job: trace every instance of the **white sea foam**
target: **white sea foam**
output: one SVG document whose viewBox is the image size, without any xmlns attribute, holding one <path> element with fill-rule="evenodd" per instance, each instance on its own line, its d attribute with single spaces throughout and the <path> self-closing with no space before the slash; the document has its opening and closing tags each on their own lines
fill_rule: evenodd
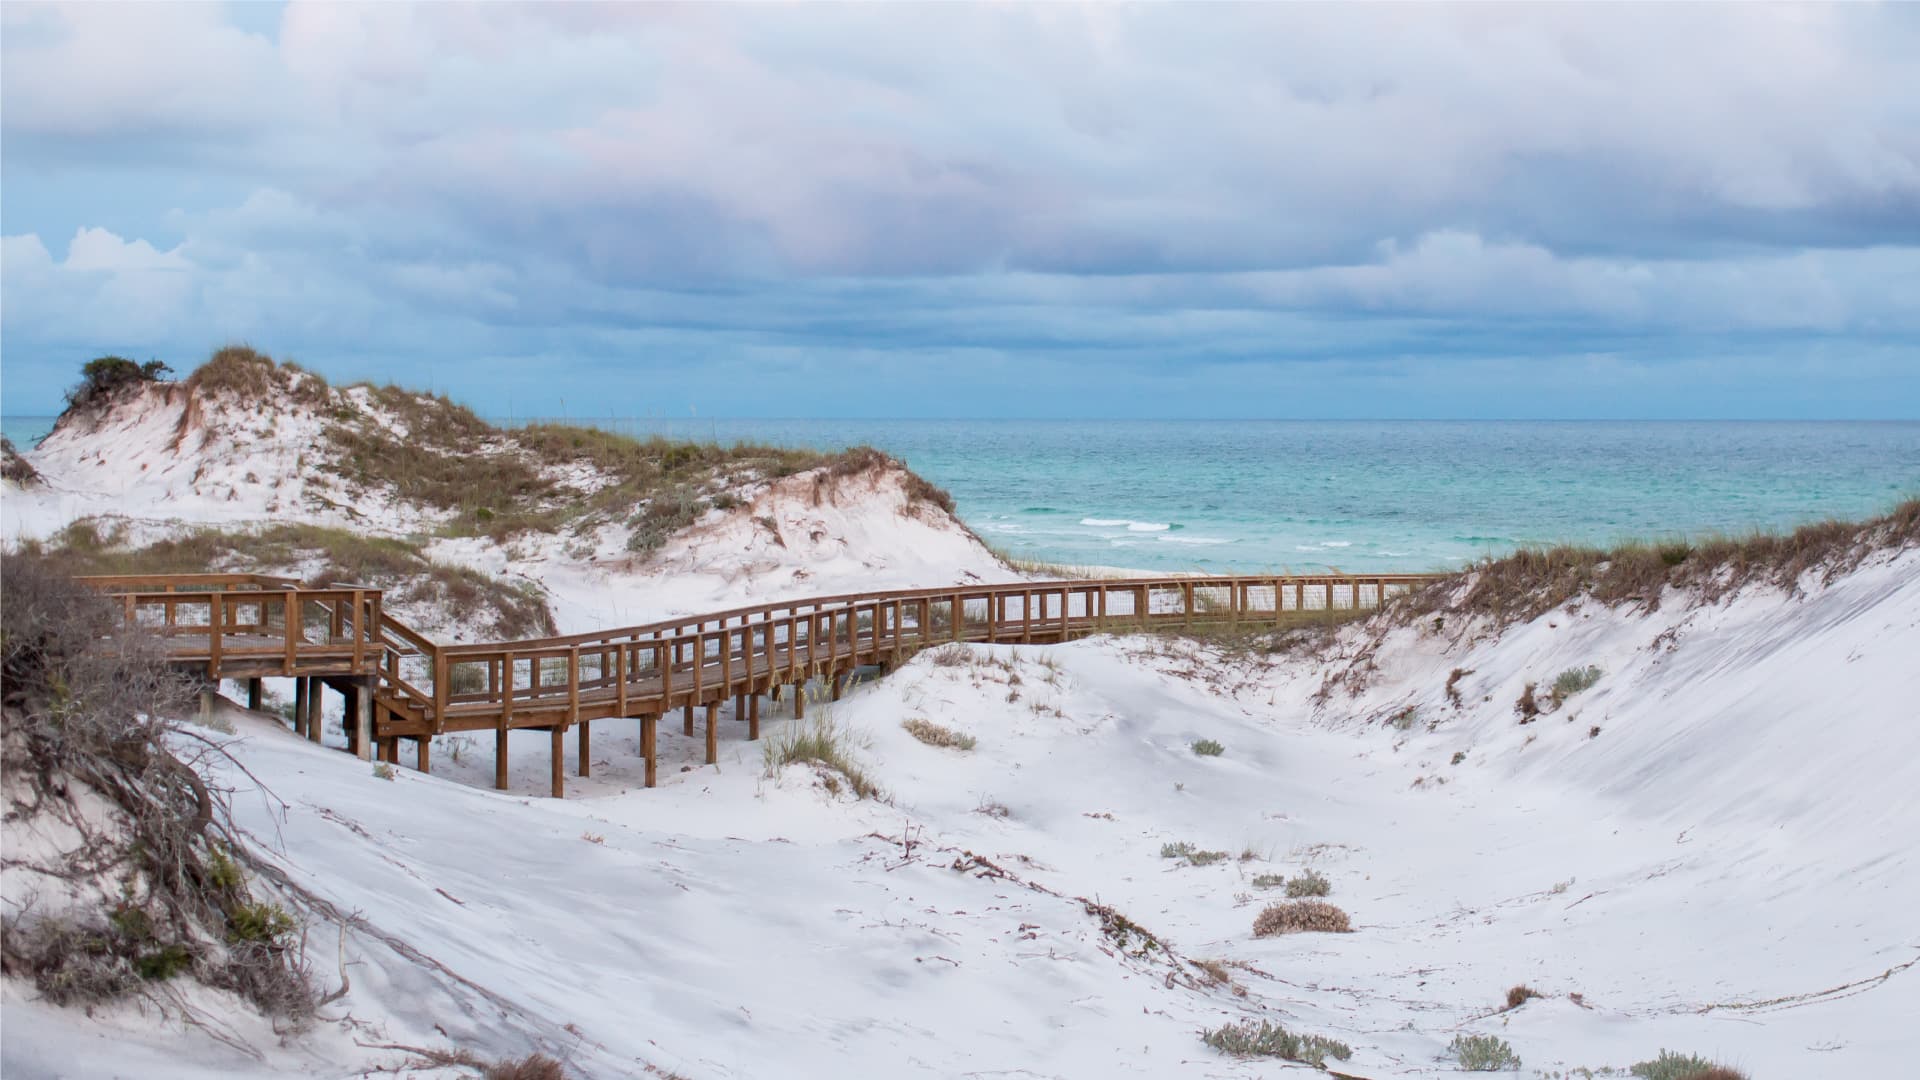
<svg viewBox="0 0 1920 1080">
<path fill-rule="evenodd" d="M 1127 525 L 1128 530 L 1134 532 L 1160 532 L 1168 530 L 1172 527 L 1168 523 L 1146 522 L 1132 522 Z"/>
<path fill-rule="evenodd" d="M 1191 537 L 1167 535 L 1155 538 L 1160 542 L 1195 545 L 1219 545 L 1235 543 L 1234 539 L 1228 538 L 1204 537 Z"/>
<path fill-rule="evenodd" d="M 1097 528 L 1130 526 L 1135 523 L 1127 519 L 1108 519 L 1087 517 L 1080 520 L 1080 525 Z"/>
<path fill-rule="evenodd" d="M 1343 548 L 1352 546 L 1352 542 L 1346 541 L 1323 541 L 1320 546 L 1327 548 Z"/>
</svg>

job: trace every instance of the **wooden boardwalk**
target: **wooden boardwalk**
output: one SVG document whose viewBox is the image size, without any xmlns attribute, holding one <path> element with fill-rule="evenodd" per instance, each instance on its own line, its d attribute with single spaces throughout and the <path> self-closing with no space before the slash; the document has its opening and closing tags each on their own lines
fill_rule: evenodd
<svg viewBox="0 0 1920 1080">
<path fill-rule="evenodd" d="M 871 592 L 785 601 L 593 633 L 485 644 L 439 645 L 385 612 L 378 589 L 347 585 L 315 590 L 274 576 L 201 574 L 83 579 L 119 600 L 126 620 L 165 634 L 177 659 L 212 678 L 249 679 L 251 707 L 260 707 L 262 677 L 295 678 L 295 731 L 319 742 L 322 688 L 333 688 L 345 696 L 349 747 L 363 757 L 398 762 L 402 740 L 412 741 L 417 768 L 429 770 L 431 737 L 450 732 L 495 732 L 496 787 L 507 787 L 508 732 L 525 727 L 552 733 L 552 795 L 564 795 L 563 741 L 569 728 L 577 732 L 579 770 L 586 775 L 593 721 L 638 720 L 647 787 L 656 784 L 658 721 L 677 710 L 688 737 L 703 713 L 706 762 L 718 761 L 718 712 L 729 699 L 757 740 L 763 698 L 789 697 L 795 716 L 803 716 L 810 682 L 837 699 L 846 680 L 860 667 L 889 668 L 925 648 L 956 642 L 1055 643 L 1098 633 L 1281 623 L 1322 612 L 1375 607 L 1391 594 L 1427 583 L 1432 575 L 1219 576 L 1072 580 Z"/>
</svg>

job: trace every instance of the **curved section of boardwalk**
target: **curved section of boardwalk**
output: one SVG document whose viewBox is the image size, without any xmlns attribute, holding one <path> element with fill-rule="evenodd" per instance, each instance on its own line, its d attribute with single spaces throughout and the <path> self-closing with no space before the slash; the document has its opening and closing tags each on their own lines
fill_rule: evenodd
<svg viewBox="0 0 1920 1080">
<path fill-rule="evenodd" d="M 647 787 L 656 783 L 658 721 L 678 710 L 688 737 L 704 711 L 707 762 L 717 760 L 718 712 L 729 701 L 757 740 L 762 698 L 786 693 L 797 716 L 804 715 L 809 683 L 836 699 L 845 680 L 861 667 L 890 667 L 922 649 L 953 642 L 1052 643 L 1092 634 L 1229 624 L 1277 624 L 1322 612 L 1366 608 L 1432 579 L 1430 574 L 1126 578 L 1033 582 L 870 592 L 784 601 L 600 632 L 485 644 L 440 645 L 383 611 L 380 590 L 348 585 L 309 590 L 290 580 L 257 575 L 178 575 L 84 579 L 119 600 L 126 619 L 169 636 L 177 660 L 218 678 L 250 679 L 251 706 L 259 707 L 262 677 L 295 678 L 295 730 L 319 742 L 322 686 L 346 696 L 348 745 L 362 756 L 397 762 L 402 739 L 413 741 L 417 767 L 427 770 L 431 737 L 448 732 L 496 732 L 496 786 L 506 787 L 508 732 L 519 727 L 546 730 L 553 736 L 553 795 L 563 794 L 562 741 L 569 728 L 578 732 L 584 774 L 593 720 L 634 719 L 640 723 Z"/>
</svg>

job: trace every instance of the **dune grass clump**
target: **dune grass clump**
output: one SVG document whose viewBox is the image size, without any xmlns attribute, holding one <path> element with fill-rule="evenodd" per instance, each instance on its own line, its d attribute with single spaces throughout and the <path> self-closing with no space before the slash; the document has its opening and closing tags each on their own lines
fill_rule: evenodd
<svg viewBox="0 0 1920 1080">
<path fill-rule="evenodd" d="M 1542 997 L 1540 993 L 1523 984 L 1510 988 L 1506 995 L 1506 1006 L 1508 1010 L 1518 1008 L 1530 999 Z"/>
<path fill-rule="evenodd" d="M 976 738 L 921 718 L 910 718 L 902 722 L 902 728 L 918 740 L 931 746 L 968 751 L 973 750 L 977 744 Z"/>
<path fill-rule="evenodd" d="M 1327 1059 L 1346 1060 L 1352 1055 L 1348 1045 L 1333 1039 L 1315 1035 L 1301 1036 L 1271 1022 L 1247 1020 L 1204 1031 L 1202 1038 L 1205 1043 L 1217 1051 L 1236 1057 L 1271 1057 L 1323 1067 Z"/>
<path fill-rule="evenodd" d="M 1274 874 L 1259 874 L 1252 879 L 1252 883 L 1255 888 L 1278 888 L 1284 886 L 1286 882 L 1284 875 Z"/>
<path fill-rule="evenodd" d="M 1210 739 L 1201 739 L 1192 743 L 1190 747 L 1193 753 L 1198 756 L 1209 757 L 1216 757 L 1224 754 L 1224 746 L 1216 740 Z"/>
<path fill-rule="evenodd" d="M 1287 897 L 1295 899 L 1319 897 L 1324 897 L 1330 894 L 1331 888 L 1330 882 L 1326 877 L 1309 868 L 1302 874 L 1288 880 L 1285 887 Z"/>
<path fill-rule="evenodd" d="M 1633 604 L 1656 610 L 1666 589 L 1687 589 L 1699 600 L 1711 601 L 1758 582 L 1797 592 L 1803 576 L 1811 571 L 1827 582 L 1855 567 L 1875 551 L 1920 545 L 1920 499 L 1908 499 L 1880 517 L 1860 522 L 1822 521 L 1786 532 L 1628 543 L 1609 549 L 1567 545 L 1526 549 L 1478 563 L 1465 570 L 1471 584 L 1461 596 L 1462 577 L 1450 577 L 1416 590 L 1397 610 L 1402 619 L 1418 619 L 1440 612 L 1482 614 L 1502 623 L 1530 620 L 1583 595 L 1605 605 Z"/>
<path fill-rule="evenodd" d="M 1630 1069 L 1631 1075 L 1646 1080 L 1747 1080 L 1745 1074 L 1728 1066 L 1722 1065 L 1692 1054 L 1682 1054 L 1662 1049 L 1657 1059 L 1636 1063 Z"/>
<path fill-rule="evenodd" d="M 18 451 L 10 439 L 0 434 L 0 479 L 11 481 L 24 488 L 38 484 L 41 478 L 37 471 Z"/>
<path fill-rule="evenodd" d="M 805 726 L 797 722 L 763 742 L 763 760 L 768 778 L 776 777 L 785 766 L 796 763 L 809 764 L 843 778 L 858 799 L 883 799 L 883 791 L 853 756 L 855 737 L 836 723 L 830 714 L 818 716 Z"/>
<path fill-rule="evenodd" d="M 1513 709 L 1522 725 L 1535 721 L 1543 711 L 1536 696 L 1537 684 L 1530 682 L 1525 685 Z"/>
<path fill-rule="evenodd" d="M 1313 899 L 1298 899 L 1269 905 L 1256 918 L 1253 928 L 1255 937 L 1264 937 L 1305 932 L 1344 933 L 1352 932 L 1349 917 L 1343 910 L 1327 902 Z"/>
<path fill-rule="evenodd" d="M 1472 1036 L 1456 1036 L 1448 1048 L 1463 1071 L 1500 1071 L 1517 1070 L 1521 1065 L 1521 1061 L 1506 1041 L 1493 1036 L 1482 1035 Z"/>
</svg>

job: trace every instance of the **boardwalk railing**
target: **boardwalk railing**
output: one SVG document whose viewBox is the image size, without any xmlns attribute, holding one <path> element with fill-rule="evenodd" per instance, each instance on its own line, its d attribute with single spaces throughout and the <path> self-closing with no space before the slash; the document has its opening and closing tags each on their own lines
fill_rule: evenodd
<svg viewBox="0 0 1920 1080">
<path fill-rule="evenodd" d="M 430 737 L 450 732 L 496 732 L 496 786 L 507 787 L 507 734 L 516 727 L 548 730 L 553 740 L 553 794 L 563 793 L 563 736 L 570 727 L 579 731 L 581 773 L 588 769 L 590 725 L 594 719 L 638 719 L 648 787 L 655 785 L 657 720 L 677 708 L 683 712 L 685 735 L 694 735 L 696 709 L 705 709 L 706 761 L 717 761 L 716 715 L 728 699 L 757 739 L 761 696 L 790 692 L 796 716 L 804 715 L 807 685 L 818 678 L 836 699 L 846 678 L 861 666 L 890 666 L 924 648 L 951 642 L 1052 643 L 1093 634 L 1163 629 L 1278 624 L 1324 612 L 1371 608 L 1432 578 L 1400 574 L 1133 578 L 1029 582 L 870 592 L 778 602 L 600 632 L 495 643 L 440 645 L 382 611 L 379 590 L 347 586 L 307 590 L 290 581 L 241 574 L 89 579 L 124 603 L 127 619 L 165 632 L 182 662 L 205 662 L 210 676 L 251 678 L 251 703 L 258 708 L 260 676 L 296 677 L 295 728 L 318 742 L 320 685 L 334 686 L 348 699 L 348 743 L 362 755 L 397 762 L 400 738 L 415 740 L 418 768 L 428 769 Z"/>
</svg>

